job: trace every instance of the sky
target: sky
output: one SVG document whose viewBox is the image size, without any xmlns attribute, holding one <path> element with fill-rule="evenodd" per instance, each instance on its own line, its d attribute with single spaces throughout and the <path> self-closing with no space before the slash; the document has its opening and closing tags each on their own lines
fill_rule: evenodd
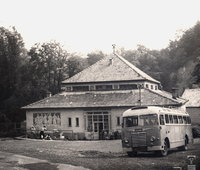
<svg viewBox="0 0 200 170">
<path fill-rule="evenodd" d="M 91 52 L 100 50 L 106 53 L 112 53 L 112 44 L 116 44 L 117 48 L 136 49 L 138 44 L 143 45 L 150 49 L 158 49 L 166 48 L 170 40 L 174 40 L 181 31 L 187 30 L 195 25 L 197 21 L 200 21 L 200 0 L 0 0 L 1 9 L 0 10 L 0 25 L 8 28 L 11 26 L 15 26 L 17 30 L 22 36 L 24 40 L 26 49 L 30 49 L 35 43 L 40 43 L 52 41 L 54 40 L 61 43 L 67 51 L 80 53 L 84 55 Z"/>
</svg>

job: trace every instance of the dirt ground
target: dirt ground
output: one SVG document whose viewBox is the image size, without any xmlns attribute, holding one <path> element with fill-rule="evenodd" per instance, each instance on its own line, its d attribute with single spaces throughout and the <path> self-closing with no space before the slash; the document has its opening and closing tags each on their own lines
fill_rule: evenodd
<svg viewBox="0 0 200 170">
<path fill-rule="evenodd" d="M 0 139 L 0 149 L 1 153 L 14 154 L 30 157 L 34 159 L 45 160 L 41 162 L 33 162 L 26 164 L 21 164 L 17 166 L 23 169 L 28 169 L 32 170 L 39 169 L 48 169 L 57 170 L 59 169 L 58 164 L 67 165 L 65 164 L 91 169 L 104 169 L 115 170 L 119 169 L 127 170 L 125 169 L 144 170 L 148 169 L 151 170 L 170 170 L 175 168 L 173 167 L 181 167 L 186 170 L 189 163 L 187 157 L 189 155 L 195 155 L 197 158 L 193 163 L 197 166 L 196 169 L 200 169 L 200 140 L 196 139 L 194 144 L 190 146 L 188 151 L 176 151 L 178 150 L 171 151 L 167 157 L 161 157 L 157 156 L 153 153 L 141 153 L 136 157 L 129 157 L 122 152 L 121 141 L 119 140 L 92 141 L 66 141 L 32 140 L 28 139 L 24 140 L 4 139 Z M 0 158 L 0 160 L 4 158 Z"/>
</svg>

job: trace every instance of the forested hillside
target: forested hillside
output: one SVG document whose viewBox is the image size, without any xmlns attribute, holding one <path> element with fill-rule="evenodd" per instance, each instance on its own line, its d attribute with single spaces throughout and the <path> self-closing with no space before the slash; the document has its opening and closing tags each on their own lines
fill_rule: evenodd
<svg viewBox="0 0 200 170">
<path fill-rule="evenodd" d="M 17 122 L 25 119 L 24 111 L 20 109 L 23 106 L 44 98 L 48 92 L 55 94 L 60 92 L 60 85 L 63 80 L 70 77 L 96 62 L 107 55 L 100 51 L 88 53 L 87 58 L 83 58 L 76 53 L 69 53 L 63 48 L 61 44 L 57 42 L 39 43 L 35 44 L 30 50 L 27 50 L 24 45 L 23 39 L 14 27 L 11 29 L 0 27 L 0 97 L 0 122 L 6 122 L 8 121 Z M 149 49 L 141 45 L 138 45 L 137 49 L 130 50 L 120 49 L 118 53 L 145 72 L 162 83 L 163 89 L 170 92 L 173 87 L 176 87 L 180 89 L 180 94 L 185 88 L 200 87 L 200 22 L 197 22 L 195 26 L 184 32 L 180 37 L 173 41 L 170 41 L 167 48 L 160 50 L 155 50 Z"/>
</svg>

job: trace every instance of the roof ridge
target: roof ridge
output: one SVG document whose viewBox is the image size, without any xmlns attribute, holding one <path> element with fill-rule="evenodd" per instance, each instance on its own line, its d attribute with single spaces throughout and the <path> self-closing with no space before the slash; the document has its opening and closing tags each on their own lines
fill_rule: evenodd
<svg viewBox="0 0 200 170">
<path fill-rule="evenodd" d="M 133 70 L 137 72 L 137 74 L 138 74 L 145 79 L 149 78 L 153 80 L 151 81 L 154 81 L 158 83 L 160 83 L 160 82 L 150 76 L 140 69 L 131 63 L 127 60 L 121 56 L 115 53 L 115 57 L 116 56 L 127 65 Z M 142 75 L 143 74 L 145 75 Z"/>
</svg>

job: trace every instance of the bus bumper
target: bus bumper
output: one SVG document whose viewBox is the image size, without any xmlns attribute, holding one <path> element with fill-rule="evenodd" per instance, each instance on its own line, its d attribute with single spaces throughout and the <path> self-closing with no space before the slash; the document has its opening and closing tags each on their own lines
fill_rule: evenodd
<svg viewBox="0 0 200 170">
<path fill-rule="evenodd" d="M 139 147 L 135 148 L 129 147 L 123 147 L 123 151 L 124 153 L 131 152 L 134 150 L 139 151 L 154 151 L 161 150 L 165 149 L 161 146 L 151 146 L 147 147 Z"/>
<path fill-rule="evenodd" d="M 151 147 L 147 147 L 147 151 L 152 151 L 161 150 L 165 149 L 161 146 L 149 146 Z"/>
<path fill-rule="evenodd" d="M 124 153 L 131 152 L 133 151 L 131 147 L 129 148 L 123 147 L 123 151 Z"/>
</svg>

